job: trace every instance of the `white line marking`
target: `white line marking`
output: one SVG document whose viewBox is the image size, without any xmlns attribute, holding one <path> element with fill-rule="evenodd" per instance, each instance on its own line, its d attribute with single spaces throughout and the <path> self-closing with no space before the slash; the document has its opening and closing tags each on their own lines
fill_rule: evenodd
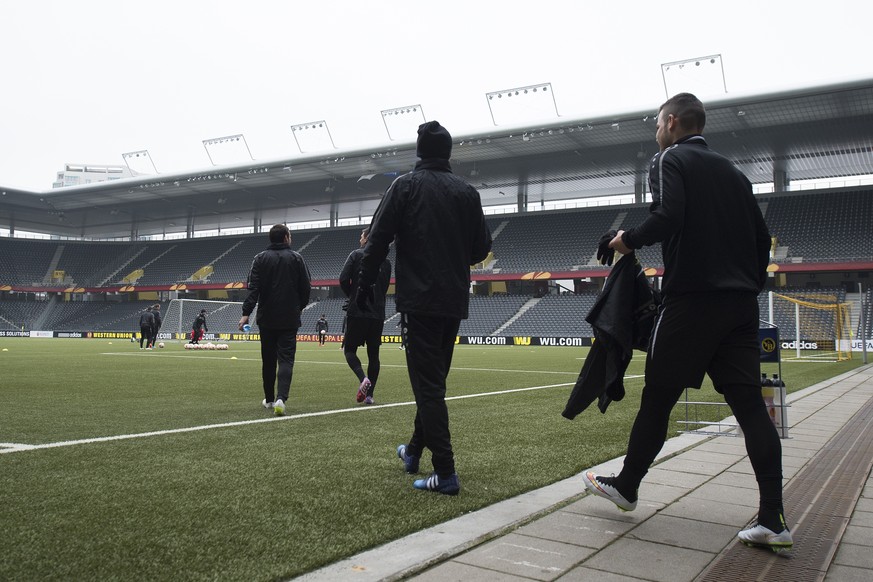
<svg viewBox="0 0 873 582">
<path fill-rule="evenodd" d="M 546 370 L 523 370 L 484 368 L 462 367 L 458 367 L 452 366 L 451 371 L 474 371 L 495 372 L 539 374 L 578 375 L 578 372 Z M 225 357 L 190 355 L 185 354 L 181 355 L 162 355 L 159 357 L 166 358 L 203 359 L 217 359 L 221 361 L 230 361 L 230 357 Z M 303 363 L 306 364 L 322 364 L 329 365 L 348 366 L 347 362 L 309 360 L 296 358 L 295 365 Z M 118 356 L 149 357 L 157 357 L 157 354 L 146 354 L 107 352 L 104 352 L 99 355 Z M 380 367 L 387 368 L 406 368 L 406 364 L 388 364 L 382 363 Z M 261 362 L 260 357 L 247 358 L 243 357 L 237 357 L 235 361 L 252 361 Z"/>
<path fill-rule="evenodd" d="M 12 447 L 7 449 L 0 449 L 0 454 L 12 453 L 21 451 L 54 448 L 132 439 L 173 434 L 178 434 L 220 428 L 224 428 L 306 418 L 403 406 L 415 405 L 413 401 L 324 411 L 317 412 L 283 416 L 205 425 L 140 433 L 91 438 L 32 445 L 20 443 L 7 443 L 0 445 Z M 475 394 L 447 397 L 446 401 L 490 396 L 568 386 L 573 383 L 555 384 Z"/>
</svg>

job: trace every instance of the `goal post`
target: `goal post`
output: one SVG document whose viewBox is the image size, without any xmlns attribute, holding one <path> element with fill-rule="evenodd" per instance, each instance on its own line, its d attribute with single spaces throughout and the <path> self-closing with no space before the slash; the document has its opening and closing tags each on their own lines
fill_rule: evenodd
<svg viewBox="0 0 873 582">
<path fill-rule="evenodd" d="M 851 320 L 851 304 L 841 300 L 835 292 L 810 290 L 801 292 L 783 293 L 769 292 L 769 323 L 778 325 L 782 331 L 782 347 L 785 353 L 794 352 L 797 359 L 811 359 L 827 361 L 839 361 L 852 359 L 852 353 L 849 347 L 852 339 Z"/>
<path fill-rule="evenodd" d="M 210 331 L 204 335 L 204 339 L 217 339 L 220 334 L 228 334 L 239 333 L 238 326 L 239 319 L 242 315 L 242 302 L 209 300 L 174 299 L 171 300 L 163 319 L 162 331 L 175 334 L 174 338 L 184 341 L 189 338 L 193 322 L 202 309 L 206 309 L 206 326 Z M 257 333 L 255 320 L 257 307 L 250 317 L 253 333 Z"/>
</svg>

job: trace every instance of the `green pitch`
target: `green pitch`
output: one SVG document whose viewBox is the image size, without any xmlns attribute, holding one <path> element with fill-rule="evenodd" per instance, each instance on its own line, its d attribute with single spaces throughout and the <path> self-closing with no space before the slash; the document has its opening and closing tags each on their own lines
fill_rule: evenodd
<svg viewBox="0 0 873 582">
<path fill-rule="evenodd" d="M 642 353 L 630 366 L 626 400 L 612 404 L 604 416 L 594 406 L 571 422 L 560 416 L 585 355 L 584 348 L 490 347 L 457 346 L 449 384 L 449 402 L 451 429 L 463 492 L 454 499 L 414 490 L 395 453 L 396 445 L 408 441 L 414 412 L 403 352 L 386 343 L 382 350 L 382 372 L 375 392 L 376 407 L 355 404 L 357 383 L 337 345 L 299 344 L 287 416 L 278 419 L 262 408 L 258 343 L 231 343 L 229 351 L 186 351 L 172 340 L 164 350 L 144 351 L 124 340 L 0 339 L 0 423 L 0 579 L 79 580 L 112 579 L 134 580 L 183 579 L 260 580 L 287 578 L 507 498 L 577 474 L 586 467 L 623 454 L 642 386 Z M 848 362 L 785 362 L 782 370 L 791 391 L 857 367 L 859 359 Z M 694 398 L 718 400 L 711 387 L 704 387 Z M 729 413 L 708 406 L 712 421 Z M 426 452 L 421 470 L 431 468 Z M 685 418 L 679 406 L 673 417 Z"/>
</svg>

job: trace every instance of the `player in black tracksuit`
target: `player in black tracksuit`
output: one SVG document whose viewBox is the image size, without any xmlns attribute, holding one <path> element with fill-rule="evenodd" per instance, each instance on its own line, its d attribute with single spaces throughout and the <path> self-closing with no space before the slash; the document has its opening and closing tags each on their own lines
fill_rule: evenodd
<svg viewBox="0 0 873 582">
<path fill-rule="evenodd" d="M 373 405 L 373 395 L 380 371 L 380 362 L 379 353 L 385 316 L 385 298 L 390 283 L 391 271 L 391 262 L 385 258 L 377 275 L 373 296 L 375 300 L 362 311 L 355 302 L 350 300 L 348 305 L 343 345 L 345 358 L 349 366 L 358 378 L 359 386 L 357 390 L 356 401 Z M 367 242 L 369 229 L 364 229 L 360 238 L 361 247 L 351 252 L 342 269 L 339 280 L 342 291 L 351 299 L 357 289 L 363 249 Z M 364 373 L 361 361 L 357 355 L 357 348 L 366 344 L 368 361 L 367 374 Z"/>
<path fill-rule="evenodd" d="M 240 332 L 249 321 L 249 317 L 257 305 L 257 322 L 259 329 L 262 364 L 263 404 L 265 408 L 273 408 L 275 415 L 283 415 L 290 390 L 297 345 L 296 335 L 301 323 L 300 316 L 309 301 L 311 289 L 309 271 L 302 256 L 290 247 L 290 233 L 286 225 L 276 224 L 269 230 L 270 245 L 254 257 L 247 281 L 248 294 L 242 306 L 242 315 L 238 325 Z"/>
<path fill-rule="evenodd" d="M 150 348 L 150 342 L 155 319 L 150 306 L 145 311 L 141 313 L 139 321 L 140 327 L 140 349 L 143 349 L 143 343 L 145 342 L 146 348 Z"/>
<path fill-rule="evenodd" d="M 437 121 L 421 124 L 418 131 L 417 154 L 421 159 L 412 171 L 397 178 L 388 189 L 374 215 L 367 244 L 364 248 L 359 286 L 356 297 L 359 307 L 366 304 L 374 294 L 372 287 L 393 240 L 396 247 L 396 303 L 403 322 L 401 333 L 405 338 L 407 367 L 416 403 L 414 430 L 408 444 L 398 446 L 398 452 L 408 472 L 418 472 L 418 458 L 426 447 L 431 450 L 434 472 L 430 477 L 413 482 L 414 488 L 456 495 L 460 488 L 455 468 L 445 396 L 446 384 L 460 321 L 468 316 L 471 265 L 484 260 L 491 247 L 491 236 L 485 220 L 477 190 L 452 173 L 449 161 L 452 145 L 452 137 Z"/>
<path fill-rule="evenodd" d="M 202 309 L 192 324 L 191 343 L 194 344 L 198 344 L 203 335 L 204 331 L 208 332 L 208 327 L 206 323 L 206 310 Z"/>
<path fill-rule="evenodd" d="M 609 245 L 620 253 L 661 242 L 664 265 L 662 288 L 663 300 L 647 353 L 645 380 L 641 406 L 632 430 L 623 469 L 616 478 L 604 477 L 587 472 L 584 478 L 589 489 L 626 509 L 635 507 L 638 486 L 665 442 L 670 412 L 687 386 L 699 388 L 705 373 L 730 406 L 744 434 L 747 451 L 760 489 L 758 523 L 770 532 L 754 528 L 740 532 L 739 538 L 775 548 L 790 547 L 792 542 L 784 520 L 782 501 L 781 443 L 761 397 L 758 337 L 759 318 L 757 296 L 765 285 L 771 239 L 748 179 L 726 158 L 710 149 L 701 134 L 706 120 L 703 105 L 691 94 L 680 94 L 667 101 L 659 110 L 657 139 L 662 151 L 652 159 L 648 178 L 653 199 L 648 217 L 641 225 L 619 232 Z"/>
<path fill-rule="evenodd" d="M 316 322 L 316 331 L 318 338 L 319 345 L 321 346 L 325 345 L 326 336 L 329 330 L 329 326 L 324 314 L 322 314 L 320 318 Z"/>
<path fill-rule="evenodd" d="M 157 340 L 158 333 L 162 325 L 162 319 L 160 311 L 160 304 L 157 303 L 152 306 L 152 313 L 154 317 L 154 323 L 152 329 L 150 340 L 150 347 L 154 347 Z"/>
</svg>

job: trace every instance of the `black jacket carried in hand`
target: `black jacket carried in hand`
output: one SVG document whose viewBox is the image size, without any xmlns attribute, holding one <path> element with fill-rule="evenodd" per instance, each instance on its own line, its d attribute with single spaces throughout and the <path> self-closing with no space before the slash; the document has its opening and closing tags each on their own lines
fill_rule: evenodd
<svg viewBox="0 0 873 582">
<path fill-rule="evenodd" d="M 492 246 L 491 233 L 485 221 L 478 190 L 452 173 L 448 159 L 424 158 L 417 163 L 414 170 L 397 178 L 387 190 L 373 218 L 367 244 L 364 248 L 359 286 L 369 294 L 369 286 L 375 282 L 381 265 L 388 253 L 390 243 L 396 240 L 396 263 L 395 268 L 396 302 L 397 312 L 462 319 L 468 318 L 470 287 L 470 266 L 485 260 Z"/>
<path fill-rule="evenodd" d="M 583 411 L 597 398 L 600 411 L 604 412 L 611 401 L 620 401 L 624 396 L 623 376 L 631 360 L 633 349 L 647 350 L 660 299 L 650 286 L 634 253 L 629 253 L 621 258 L 614 266 L 601 292 L 585 320 L 592 325 L 595 341 L 584 363 L 562 415 L 570 420 Z"/>
<path fill-rule="evenodd" d="M 250 315 L 256 306 L 258 307 L 256 320 L 259 328 L 265 329 L 298 330 L 301 324 L 300 317 L 302 311 L 310 301 L 310 274 L 302 256 L 285 243 L 271 243 L 268 248 L 255 256 L 247 282 L 248 295 L 243 303 L 242 312 L 244 316 Z"/>
<path fill-rule="evenodd" d="M 340 274 L 339 283 L 343 292 L 350 300 L 346 309 L 348 317 L 358 317 L 385 320 L 385 297 L 390 284 L 391 272 L 391 263 L 387 258 L 383 261 L 375 281 L 375 287 L 372 294 L 373 302 L 367 302 L 364 309 L 359 308 L 354 300 L 359 284 L 359 274 L 361 267 L 361 261 L 363 257 L 363 249 L 359 248 L 350 253 Z"/>
</svg>

